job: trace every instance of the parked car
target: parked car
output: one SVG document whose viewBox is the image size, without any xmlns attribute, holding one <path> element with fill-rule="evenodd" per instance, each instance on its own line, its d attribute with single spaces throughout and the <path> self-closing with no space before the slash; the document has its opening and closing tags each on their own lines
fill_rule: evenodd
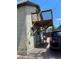
<svg viewBox="0 0 79 59">
<path fill-rule="evenodd" d="M 52 39 L 50 41 L 50 48 L 52 49 L 56 49 L 61 50 L 61 31 L 55 31 L 53 32 L 52 33 Z"/>
</svg>

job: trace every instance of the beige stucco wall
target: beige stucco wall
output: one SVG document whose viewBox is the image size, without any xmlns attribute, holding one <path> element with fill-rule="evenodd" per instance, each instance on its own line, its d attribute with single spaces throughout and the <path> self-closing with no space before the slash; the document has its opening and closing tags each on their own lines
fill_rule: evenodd
<svg viewBox="0 0 79 59">
<path fill-rule="evenodd" d="M 18 54 L 22 54 L 23 55 L 24 54 L 25 55 L 30 52 L 30 50 L 34 48 L 34 39 L 32 35 L 31 37 L 31 32 L 32 22 L 31 13 L 36 12 L 36 8 L 31 6 L 22 6 L 24 7 L 17 8 L 17 44 Z"/>
<path fill-rule="evenodd" d="M 18 53 L 21 54 L 23 53 L 21 52 L 25 51 L 22 49 L 27 49 L 26 44 L 25 46 L 24 41 L 26 43 L 27 42 L 26 39 L 27 39 L 26 36 L 26 30 L 27 32 L 26 27 L 26 7 L 24 6 L 25 7 L 21 7 L 17 9 L 17 45 Z"/>
<path fill-rule="evenodd" d="M 31 13 L 36 12 L 36 8 L 28 6 L 26 12 L 27 10 L 27 16 L 26 17 L 27 21 L 26 19 L 27 26 L 26 24 L 27 30 L 27 52 L 29 53 L 32 48 L 33 50 L 34 46 L 34 39 L 32 35 L 31 36 L 31 32 L 32 22 Z"/>
</svg>

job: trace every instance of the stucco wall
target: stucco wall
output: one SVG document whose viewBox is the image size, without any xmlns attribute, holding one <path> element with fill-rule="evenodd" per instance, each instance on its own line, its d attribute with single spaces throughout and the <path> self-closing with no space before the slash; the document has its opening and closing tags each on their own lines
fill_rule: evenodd
<svg viewBox="0 0 79 59">
<path fill-rule="evenodd" d="M 26 7 L 24 6 L 25 7 L 21 7 L 17 9 L 17 48 L 19 53 L 21 54 L 21 52 L 25 51 L 22 49 L 27 49 L 26 44 L 25 46 L 24 41 L 26 43 L 27 42 L 26 39 L 27 39 L 26 36 L 26 30 L 27 32 L 26 27 Z"/>
<path fill-rule="evenodd" d="M 35 48 L 34 47 L 34 39 L 32 35 L 31 36 L 31 32 L 32 22 L 31 13 L 36 12 L 36 9 L 33 7 L 28 6 L 27 9 L 27 16 L 26 17 L 27 21 L 26 19 L 27 26 L 26 24 L 27 30 L 27 52 L 29 53 L 31 49 Z"/>
<path fill-rule="evenodd" d="M 32 35 L 31 37 L 31 30 L 32 24 L 31 13 L 36 12 L 36 8 L 31 6 L 24 6 L 17 9 L 17 45 L 18 53 L 21 54 L 26 54 L 30 52 L 30 50 L 34 48 L 34 40 Z"/>
</svg>

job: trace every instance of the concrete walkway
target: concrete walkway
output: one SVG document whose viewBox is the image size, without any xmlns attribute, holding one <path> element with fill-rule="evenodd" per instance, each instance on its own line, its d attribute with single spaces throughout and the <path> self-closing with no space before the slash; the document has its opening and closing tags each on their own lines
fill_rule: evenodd
<svg viewBox="0 0 79 59">
<path fill-rule="evenodd" d="M 25 56 L 18 55 L 17 58 L 18 59 L 61 59 L 61 52 L 60 51 L 50 50 L 49 46 L 50 48 L 49 40 L 48 38 L 47 43 L 49 44 L 44 44 L 46 45 L 38 48 L 34 48 L 29 55 Z"/>
<path fill-rule="evenodd" d="M 61 52 L 57 51 L 52 51 L 48 48 L 34 48 L 30 54 L 26 56 L 18 56 L 18 59 L 61 59 Z"/>
</svg>

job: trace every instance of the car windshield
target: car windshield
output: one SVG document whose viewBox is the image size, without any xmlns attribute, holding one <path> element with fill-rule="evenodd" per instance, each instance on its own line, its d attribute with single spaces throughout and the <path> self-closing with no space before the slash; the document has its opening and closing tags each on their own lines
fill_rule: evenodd
<svg viewBox="0 0 79 59">
<path fill-rule="evenodd" d="M 56 31 L 52 33 L 52 36 L 60 36 L 61 34 L 61 32 L 60 31 Z"/>
<path fill-rule="evenodd" d="M 61 35 L 61 32 L 56 33 L 59 35 Z"/>
</svg>

